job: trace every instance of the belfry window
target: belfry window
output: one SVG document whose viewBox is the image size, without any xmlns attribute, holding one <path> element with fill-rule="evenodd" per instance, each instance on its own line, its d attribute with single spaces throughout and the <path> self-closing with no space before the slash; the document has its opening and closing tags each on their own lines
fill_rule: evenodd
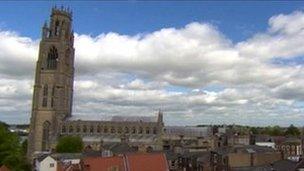
<svg viewBox="0 0 304 171">
<path fill-rule="evenodd" d="M 108 129 L 105 125 L 104 129 L 104 133 L 108 133 Z"/>
<path fill-rule="evenodd" d="M 146 134 L 150 134 L 150 128 L 148 126 L 146 129 Z"/>
<path fill-rule="evenodd" d="M 92 126 L 90 126 L 90 133 L 93 133 L 94 131 L 94 127 Z"/>
<path fill-rule="evenodd" d="M 81 126 L 77 125 L 76 130 L 77 133 L 81 132 L 80 131 L 80 127 Z"/>
<path fill-rule="evenodd" d="M 60 26 L 59 28 L 59 23 L 58 19 L 55 23 L 55 36 L 58 36 L 59 34 Z"/>
<path fill-rule="evenodd" d="M 53 70 L 57 68 L 58 54 L 57 50 L 53 45 L 50 49 L 49 54 L 48 52 L 47 63 L 47 69 L 52 70 Z"/>
<path fill-rule="evenodd" d="M 125 133 L 129 133 L 129 128 L 127 127 L 126 126 L 124 131 Z"/>
<path fill-rule="evenodd" d="M 101 128 L 99 124 L 97 127 L 97 133 L 100 133 L 101 132 Z"/>
<path fill-rule="evenodd" d="M 86 133 L 87 131 L 87 126 L 85 124 L 83 127 L 83 133 Z"/>
</svg>

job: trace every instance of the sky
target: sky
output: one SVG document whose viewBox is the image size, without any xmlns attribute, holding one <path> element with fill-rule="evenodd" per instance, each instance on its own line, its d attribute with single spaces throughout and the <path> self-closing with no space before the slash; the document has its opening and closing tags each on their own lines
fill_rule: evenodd
<svg viewBox="0 0 304 171">
<path fill-rule="evenodd" d="M 28 123 L 30 118 L 35 66 L 38 55 L 41 28 L 44 22 L 49 20 L 51 8 L 55 5 L 69 7 L 73 10 L 73 26 L 75 34 L 75 73 L 73 115 L 81 117 L 90 117 L 98 119 L 116 115 L 130 115 L 153 116 L 160 107 L 164 113 L 165 125 L 229 124 L 239 124 L 255 126 L 277 125 L 286 126 L 293 124 L 303 127 L 304 119 L 304 76 L 303 72 L 304 56 L 304 2 L 263 2 L 259 1 L 241 2 L 227 2 L 223 1 L 211 2 L 173 2 L 144 2 L 130 1 L 126 2 L 70 1 L 33 1 L 15 2 L 0 2 L 0 120 L 9 123 Z"/>
</svg>

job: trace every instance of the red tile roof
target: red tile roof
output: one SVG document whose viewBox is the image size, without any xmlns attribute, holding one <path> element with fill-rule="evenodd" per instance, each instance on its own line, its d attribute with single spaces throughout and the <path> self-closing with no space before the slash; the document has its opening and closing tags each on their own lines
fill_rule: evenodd
<svg viewBox="0 0 304 171">
<path fill-rule="evenodd" d="M 127 154 L 119 156 L 107 157 L 87 157 L 83 159 L 82 164 L 84 168 L 85 171 L 101 171 L 116 170 L 116 169 L 120 171 L 169 171 L 166 158 L 164 154 L 162 153 L 133 153 L 131 154 Z"/>
<path fill-rule="evenodd" d="M 129 154 L 125 155 L 126 158 L 128 162 L 126 163 L 128 164 L 127 166 L 129 171 L 169 171 L 166 158 L 164 154 L 162 153 L 137 153 L 135 154 Z"/>
<path fill-rule="evenodd" d="M 115 156 L 113 157 L 88 157 L 84 159 L 83 160 L 83 166 L 85 171 L 102 171 L 115 170 L 117 167 L 117 170 L 122 171 L 126 171 L 124 163 L 124 159 L 123 156 Z"/>
</svg>

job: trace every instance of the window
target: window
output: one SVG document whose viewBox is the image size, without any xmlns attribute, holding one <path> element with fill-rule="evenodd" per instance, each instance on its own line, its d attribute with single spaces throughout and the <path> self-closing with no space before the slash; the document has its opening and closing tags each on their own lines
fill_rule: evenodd
<svg viewBox="0 0 304 171">
<path fill-rule="evenodd" d="M 138 133 L 141 134 L 143 133 L 143 128 L 141 127 L 139 127 L 139 129 Z"/>
<path fill-rule="evenodd" d="M 148 127 L 146 127 L 146 134 L 150 134 L 150 128 Z"/>
<path fill-rule="evenodd" d="M 69 133 L 72 133 L 73 131 L 73 126 L 71 124 L 69 127 Z"/>
<path fill-rule="evenodd" d="M 101 126 L 99 124 L 97 127 L 97 133 L 100 133 L 101 131 Z"/>
<path fill-rule="evenodd" d="M 65 133 L 66 131 L 66 127 L 64 126 L 62 126 L 62 133 Z"/>
<path fill-rule="evenodd" d="M 132 134 L 135 134 L 136 132 L 136 128 L 134 127 L 132 127 Z"/>
<path fill-rule="evenodd" d="M 53 46 L 52 46 L 49 51 L 47 61 L 47 69 L 52 70 L 56 69 L 57 68 L 58 54 L 57 49 Z"/>
<path fill-rule="evenodd" d="M 50 163 L 50 167 L 54 167 L 54 163 Z"/>
<path fill-rule="evenodd" d="M 111 133 L 115 133 L 116 132 L 114 127 L 111 127 Z"/>
<path fill-rule="evenodd" d="M 153 129 L 153 134 L 157 134 L 157 128 L 155 126 Z"/>
<path fill-rule="evenodd" d="M 83 127 L 83 133 L 86 133 L 87 131 L 87 126 L 85 124 Z"/>
<path fill-rule="evenodd" d="M 120 126 L 118 129 L 118 133 L 121 134 L 122 132 L 122 128 Z"/>
<path fill-rule="evenodd" d="M 42 150 L 44 151 L 48 150 L 49 146 L 49 140 L 50 126 L 50 122 L 46 121 L 43 123 L 42 141 Z"/>
<path fill-rule="evenodd" d="M 129 128 L 127 127 L 126 126 L 124 132 L 128 134 L 129 132 Z"/>
<path fill-rule="evenodd" d="M 55 36 L 58 36 L 59 34 L 60 26 L 59 28 L 59 23 L 58 19 L 55 23 Z"/>
<path fill-rule="evenodd" d="M 48 84 L 44 85 L 43 92 L 43 96 L 47 96 L 48 94 L 48 85 L 46 85 Z"/>
<path fill-rule="evenodd" d="M 92 126 L 90 126 L 90 133 L 93 133 L 94 129 L 94 127 Z"/>
<path fill-rule="evenodd" d="M 43 107 L 47 107 L 47 97 L 43 97 L 42 106 Z"/>
<path fill-rule="evenodd" d="M 80 126 L 78 124 L 76 128 L 77 133 L 81 132 L 80 131 Z"/>
<path fill-rule="evenodd" d="M 106 127 L 104 127 L 104 133 L 108 133 L 108 128 Z"/>
<path fill-rule="evenodd" d="M 51 107 L 54 107 L 54 98 L 51 98 Z"/>
</svg>

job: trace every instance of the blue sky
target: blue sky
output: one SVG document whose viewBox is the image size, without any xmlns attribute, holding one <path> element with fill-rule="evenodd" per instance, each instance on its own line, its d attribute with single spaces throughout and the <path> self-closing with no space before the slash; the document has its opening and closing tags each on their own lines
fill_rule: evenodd
<svg viewBox="0 0 304 171">
<path fill-rule="evenodd" d="M 11 2 L 0 2 L 0 120 L 10 123 L 29 123 L 35 66 L 42 24 L 49 19 L 52 6 L 69 6 L 73 11 L 73 24 L 75 33 L 75 75 L 73 115 L 80 115 L 96 117 L 119 115 L 151 115 L 161 107 L 164 112 L 166 125 L 224 124 L 233 123 L 255 125 L 302 125 L 304 121 L 304 47 L 304 2 L 299 1 L 267 2 L 257 1 L 243 2 L 239 1 L 195 2 L 178 1 L 160 2 L 141 2 L 131 1 L 127 2 L 71 1 L 30 1 L 22 2 L 15 1 Z"/>
<path fill-rule="evenodd" d="M 39 28 L 45 20 L 49 17 L 50 9 L 53 5 L 61 6 L 62 5 L 72 7 L 74 14 L 74 18 L 78 18 L 74 22 L 75 32 L 85 34 L 97 35 L 101 33 L 114 32 L 131 35 L 150 32 L 169 27 L 182 27 L 187 24 L 194 21 L 199 22 L 210 22 L 216 26 L 227 36 L 234 41 L 238 41 L 243 40 L 251 36 L 255 33 L 266 30 L 268 19 L 272 16 L 279 13 L 289 13 L 295 10 L 301 10 L 304 6 L 304 2 L 296 1 L 298 2 L 281 1 L 273 2 L 269 1 L 265 2 L 258 1 L 254 2 L 240 2 L 242 1 L 230 2 L 221 1 L 215 2 L 138 2 L 134 1 L 128 2 L 105 2 L 91 1 L 87 2 L 75 1 L 60 1 L 50 2 L 44 1 L 40 2 L 35 1 L 23 2 L 14 1 L 12 2 L 1 2 L 0 9 L 1 12 L 0 17 L 0 28 L 5 28 L 14 30 L 25 36 L 36 39 L 40 37 L 40 32 Z"/>
</svg>

